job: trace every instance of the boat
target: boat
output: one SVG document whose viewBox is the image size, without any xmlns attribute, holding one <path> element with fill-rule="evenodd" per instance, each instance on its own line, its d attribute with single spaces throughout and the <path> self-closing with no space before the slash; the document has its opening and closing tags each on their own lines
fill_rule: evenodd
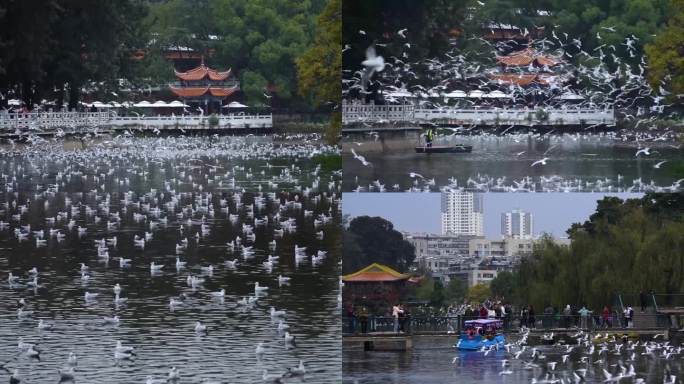
<svg viewBox="0 0 684 384">
<path fill-rule="evenodd" d="M 483 348 L 499 347 L 503 347 L 505 343 L 505 337 L 502 332 L 503 324 L 503 320 L 491 319 L 466 320 L 464 330 L 455 346 L 461 350 L 479 350 Z"/>
<path fill-rule="evenodd" d="M 415 146 L 415 153 L 470 153 L 472 150 L 472 146 L 468 145 L 441 146 L 436 146 L 434 145 L 429 147 L 427 146 Z"/>
</svg>

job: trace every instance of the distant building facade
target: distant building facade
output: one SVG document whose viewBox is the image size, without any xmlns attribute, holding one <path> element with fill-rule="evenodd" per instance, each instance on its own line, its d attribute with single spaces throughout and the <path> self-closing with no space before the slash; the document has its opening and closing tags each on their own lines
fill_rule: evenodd
<svg viewBox="0 0 684 384">
<path fill-rule="evenodd" d="M 441 226 L 443 235 L 483 236 L 483 195 L 480 193 L 470 192 L 462 190 L 450 190 L 442 192 L 441 197 Z"/>
<path fill-rule="evenodd" d="M 520 238 L 506 237 L 502 239 L 484 239 L 482 238 L 469 240 L 469 255 L 472 257 L 482 258 L 483 257 L 506 257 L 521 256 L 527 254 L 531 254 L 533 250 L 534 241 L 531 237 L 527 238 Z"/>
<path fill-rule="evenodd" d="M 533 234 L 533 217 L 531 213 L 517 209 L 501 214 L 501 234 L 506 237 L 510 237 L 524 239 L 532 238 Z"/>
</svg>

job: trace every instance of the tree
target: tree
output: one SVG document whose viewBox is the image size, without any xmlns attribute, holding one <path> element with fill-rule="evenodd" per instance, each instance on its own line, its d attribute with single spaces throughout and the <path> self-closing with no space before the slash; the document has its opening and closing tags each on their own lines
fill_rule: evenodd
<svg viewBox="0 0 684 384">
<path fill-rule="evenodd" d="M 443 306 L 445 297 L 443 284 L 439 281 L 435 281 L 433 290 L 430 296 L 430 305 L 434 307 L 439 307 Z"/>
<path fill-rule="evenodd" d="M 457 278 L 452 278 L 449 282 L 446 287 L 445 294 L 445 298 L 449 301 L 453 303 L 461 302 L 466 295 L 468 288 L 466 282 L 462 280 Z"/>
<path fill-rule="evenodd" d="M 394 229 L 392 223 L 380 217 L 361 216 L 352 219 L 346 231 L 353 237 L 345 237 L 345 246 L 348 240 L 353 240 L 358 246 L 360 252 L 352 254 L 346 250 L 343 266 L 344 273 L 351 273 L 374 262 L 389 266 L 401 272 L 406 272 L 411 265 L 415 257 L 415 251 L 414 246 L 403 238 L 402 234 Z"/>
<path fill-rule="evenodd" d="M 331 103 L 337 106 L 341 104 L 342 87 L 341 79 L 342 63 L 341 46 L 342 40 L 341 31 L 342 25 L 341 0 L 331 0 L 323 11 L 318 17 L 317 22 L 315 44 L 296 60 L 298 70 L 299 92 L 302 97 L 313 99 L 314 106 L 318 107 L 326 103 Z M 326 140 L 329 144 L 334 144 L 338 141 L 341 131 L 341 113 L 337 107 L 325 132 Z"/>
<path fill-rule="evenodd" d="M 491 297 L 491 291 L 489 285 L 484 283 L 479 283 L 469 288 L 467 293 L 466 298 L 469 302 L 481 303 Z"/>
<path fill-rule="evenodd" d="M 493 295 L 504 298 L 509 299 L 513 298 L 515 286 L 515 278 L 513 274 L 509 271 L 500 271 L 497 275 L 490 283 L 490 288 Z"/>
<path fill-rule="evenodd" d="M 658 90 L 662 96 L 670 92 L 669 100 L 675 102 L 682 101 L 677 95 L 684 94 L 684 0 L 672 0 L 672 12 L 666 28 L 658 33 L 653 43 L 645 47 L 649 65 L 648 79 L 653 89 Z"/>
</svg>

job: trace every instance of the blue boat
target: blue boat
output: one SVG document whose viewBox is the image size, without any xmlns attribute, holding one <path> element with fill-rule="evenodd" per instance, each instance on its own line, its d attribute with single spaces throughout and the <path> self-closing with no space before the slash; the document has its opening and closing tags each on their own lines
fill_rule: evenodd
<svg viewBox="0 0 684 384">
<path fill-rule="evenodd" d="M 475 320 L 469 320 L 465 322 L 464 330 L 461 334 L 459 340 L 455 346 L 461 350 L 479 350 L 483 348 L 499 347 L 503 347 L 505 343 L 505 337 L 502 332 L 503 324 L 503 320 L 489 319 L 479 319 Z"/>
</svg>

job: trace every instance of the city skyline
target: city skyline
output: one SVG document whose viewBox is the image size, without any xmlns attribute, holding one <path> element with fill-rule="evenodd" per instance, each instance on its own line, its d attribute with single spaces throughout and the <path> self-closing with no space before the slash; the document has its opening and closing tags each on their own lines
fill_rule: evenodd
<svg viewBox="0 0 684 384">
<path fill-rule="evenodd" d="M 586 221 L 596 208 L 596 202 L 607 196 L 616 196 L 622 199 L 642 197 L 641 193 L 580 193 L 574 194 L 556 193 L 538 194 L 540 193 L 525 194 L 483 193 L 484 236 L 488 238 L 501 238 L 501 214 L 514 209 L 520 209 L 531 213 L 534 217 L 534 236 L 547 232 L 555 237 L 566 237 L 566 231 L 573 223 Z M 441 193 L 391 193 L 371 194 L 343 193 L 343 214 L 354 217 L 365 215 L 382 217 L 392 222 L 396 230 L 415 233 L 441 234 Z"/>
</svg>

